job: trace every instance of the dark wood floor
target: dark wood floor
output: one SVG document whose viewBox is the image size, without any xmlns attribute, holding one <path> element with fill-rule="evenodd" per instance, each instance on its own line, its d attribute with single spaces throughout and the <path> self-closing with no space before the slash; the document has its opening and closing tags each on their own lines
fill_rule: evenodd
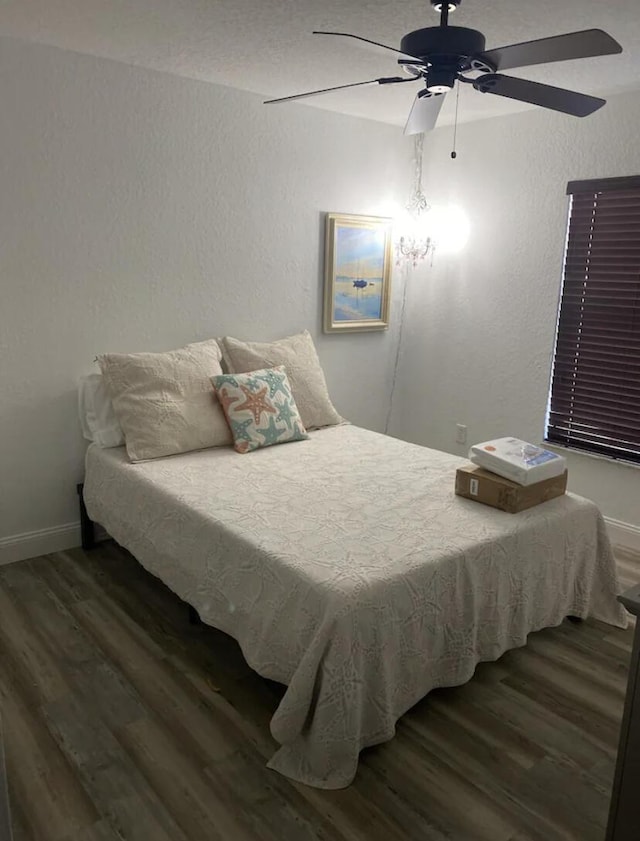
<svg viewBox="0 0 640 841">
<path fill-rule="evenodd" d="M 264 767 L 275 746 L 267 727 L 283 689 L 252 674 L 235 643 L 219 631 L 188 625 L 186 607 L 124 552 L 109 542 L 89 554 L 74 550 L 0 567 L 0 693 L 15 841 L 342 841 L 603 841 L 632 634 L 593 621 L 532 634 L 528 646 L 480 667 L 467 686 L 433 692 L 400 721 L 395 740 L 363 752 L 356 781 L 349 789 L 329 793 L 295 785 Z M 628 584 L 640 579 L 640 555 L 619 553 L 623 576 Z"/>
</svg>

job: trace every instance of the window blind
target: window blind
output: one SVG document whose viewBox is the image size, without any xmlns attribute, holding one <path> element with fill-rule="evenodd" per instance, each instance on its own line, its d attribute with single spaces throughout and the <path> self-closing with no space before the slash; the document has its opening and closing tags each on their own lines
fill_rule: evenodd
<svg viewBox="0 0 640 841">
<path fill-rule="evenodd" d="M 570 182 L 567 189 L 570 199 L 569 220 L 547 420 L 546 438 L 549 442 L 640 463 L 640 176 L 634 177 Z"/>
</svg>

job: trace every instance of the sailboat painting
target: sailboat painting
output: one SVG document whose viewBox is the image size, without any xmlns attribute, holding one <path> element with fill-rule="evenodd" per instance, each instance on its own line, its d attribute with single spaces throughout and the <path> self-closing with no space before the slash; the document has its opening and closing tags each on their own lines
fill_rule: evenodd
<svg viewBox="0 0 640 841">
<path fill-rule="evenodd" d="M 326 218 L 326 232 L 324 326 L 324 332 L 340 332 L 382 330 L 389 326 L 389 309 L 391 274 L 391 220 L 387 218 L 327 213 Z"/>
</svg>

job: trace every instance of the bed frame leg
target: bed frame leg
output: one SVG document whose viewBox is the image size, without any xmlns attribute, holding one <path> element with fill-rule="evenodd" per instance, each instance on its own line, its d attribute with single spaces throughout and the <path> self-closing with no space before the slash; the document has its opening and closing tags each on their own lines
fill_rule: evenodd
<svg viewBox="0 0 640 841">
<path fill-rule="evenodd" d="M 203 623 L 198 613 L 194 607 L 188 604 L 188 609 L 189 623 L 193 625 L 199 625 Z"/>
<path fill-rule="evenodd" d="M 570 615 L 566 618 L 571 622 L 577 624 L 582 623 L 583 619 L 580 617 Z"/>
<path fill-rule="evenodd" d="M 83 483 L 77 484 L 77 491 L 79 499 L 80 520 L 81 528 L 81 545 L 84 550 L 90 550 L 94 548 L 96 544 L 95 535 L 95 524 L 89 517 L 83 499 Z"/>
</svg>

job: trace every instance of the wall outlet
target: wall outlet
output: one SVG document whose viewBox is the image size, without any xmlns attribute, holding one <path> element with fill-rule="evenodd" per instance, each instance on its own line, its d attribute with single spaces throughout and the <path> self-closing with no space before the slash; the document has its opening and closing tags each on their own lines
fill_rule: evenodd
<svg viewBox="0 0 640 841">
<path fill-rule="evenodd" d="M 463 444 L 467 443 L 467 426 L 462 424 L 456 424 L 456 443 Z"/>
</svg>

